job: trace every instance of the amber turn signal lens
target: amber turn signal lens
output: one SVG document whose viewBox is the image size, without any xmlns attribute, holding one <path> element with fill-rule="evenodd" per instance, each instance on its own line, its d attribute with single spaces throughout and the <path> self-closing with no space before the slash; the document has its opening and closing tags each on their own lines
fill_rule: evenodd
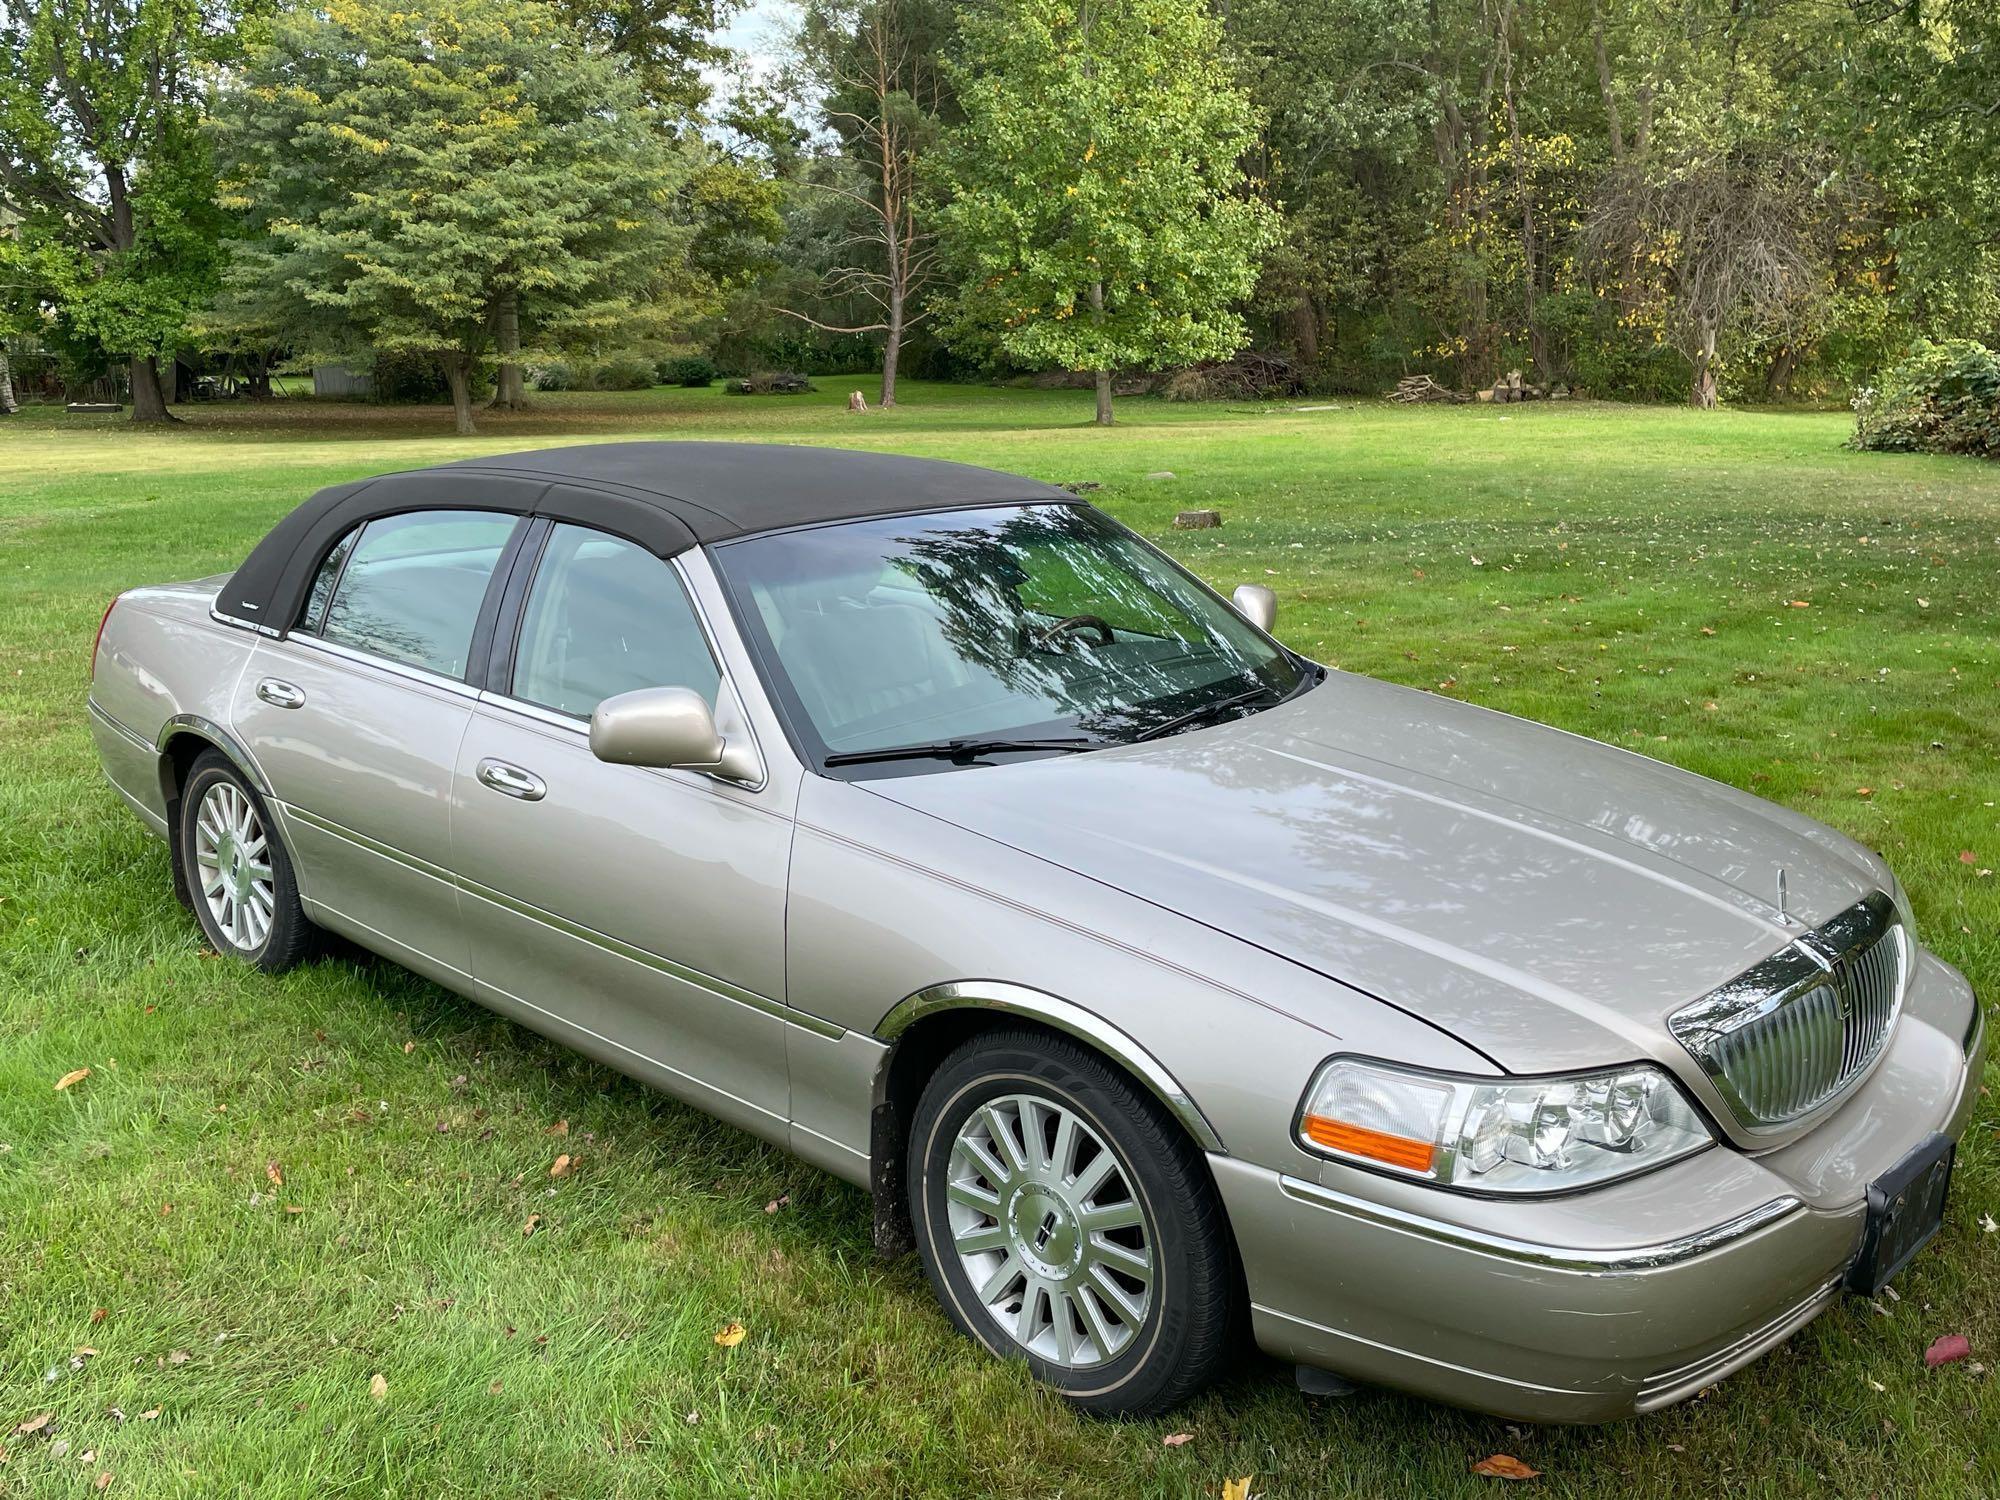
<svg viewBox="0 0 2000 1500">
<path fill-rule="evenodd" d="M 1373 1130 L 1316 1115 L 1306 1115 L 1304 1122 L 1305 1133 L 1314 1143 L 1345 1154 L 1375 1160 L 1412 1172 L 1428 1172 L 1432 1166 L 1436 1150 L 1433 1143 Z"/>
</svg>

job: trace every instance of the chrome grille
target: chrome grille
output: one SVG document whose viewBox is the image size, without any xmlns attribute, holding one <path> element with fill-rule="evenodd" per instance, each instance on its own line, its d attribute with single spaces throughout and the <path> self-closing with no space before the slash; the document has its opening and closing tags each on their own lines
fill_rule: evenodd
<svg viewBox="0 0 2000 1500">
<path fill-rule="evenodd" d="M 1669 1019 L 1670 1030 L 1699 1061 L 1740 1120 L 1752 1128 L 1779 1125 L 1801 1118 L 1840 1094 L 1865 1071 L 1880 1053 L 1898 1011 L 1912 949 L 1888 896 L 1870 896 Z"/>
</svg>

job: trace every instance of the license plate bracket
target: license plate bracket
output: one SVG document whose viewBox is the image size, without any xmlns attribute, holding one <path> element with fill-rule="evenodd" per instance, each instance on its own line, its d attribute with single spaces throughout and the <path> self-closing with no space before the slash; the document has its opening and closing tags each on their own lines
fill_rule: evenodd
<svg viewBox="0 0 2000 1500">
<path fill-rule="evenodd" d="M 1847 1272 L 1846 1285 L 1851 1290 L 1870 1297 L 1878 1294 L 1941 1229 L 1955 1155 L 1955 1142 L 1941 1134 L 1932 1134 L 1869 1186 L 1867 1193 L 1867 1215 L 1860 1246 Z"/>
</svg>

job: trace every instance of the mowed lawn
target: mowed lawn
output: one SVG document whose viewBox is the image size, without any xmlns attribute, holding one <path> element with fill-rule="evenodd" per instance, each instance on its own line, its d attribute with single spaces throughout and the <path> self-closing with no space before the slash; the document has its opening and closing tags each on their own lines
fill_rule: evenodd
<svg viewBox="0 0 2000 1500">
<path fill-rule="evenodd" d="M 840 408 L 856 378 L 794 400 L 676 391 L 557 398 L 456 440 L 441 412 L 288 403 L 262 410 L 196 409 L 170 433 L 37 412 L 0 422 L 0 1495 L 81 1495 L 103 1473 L 115 1495 L 1215 1496 L 1228 1476 L 1269 1497 L 1489 1493 L 1472 1462 L 1505 1451 L 1543 1472 L 1528 1488 L 1551 1495 L 1966 1496 L 1999 1494 L 2000 1236 L 2000 1147 L 1990 1095 L 1973 1121 L 1944 1235 L 1877 1307 L 1852 1299 L 1757 1366 L 1671 1412 L 1602 1429 L 1522 1429 L 1386 1393 L 1306 1400 L 1283 1369 L 1251 1358 L 1221 1389 L 1161 1421 L 1116 1425 L 1081 1419 L 949 1331 L 915 1264 L 874 1258 L 865 1196 L 384 964 L 348 952 L 270 980 L 215 958 L 170 894 L 166 856 L 100 781 L 82 713 L 93 627 L 118 589 L 227 570 L 285 510 L 323 483 L 465 454 L 604 437 L 729 437 L 878 446 L 1102 485 L 1093 498 L 1220 585 L 1264 581 L 1281 597 L 1280 634 L 1325 662 L 1560 724 L 1783 800 L 1884 850 L 1908 884 L 1926 940 L 1992 996 L 2000 980 L 2000 466 L 1844 452 L 1844 416 L 1544 406 L 1410 410 L 1341 400 L 1330 410 L 1121 402 L 1115 430 L 1087 426 L 1089 394 L 910 386 L 903 409 L 852 416 Z M 1972 1361 L 1926 1370 L 1925 1346 L 1951 1332 L 1970 1337 Z M 1222 531 L 1174 532 L 1174 511 L 1219 507 Z M 748 1331 L 733 1349 L 713 1338 L 732 1319 Z M 53 1434 L 9 1435 L 48 1412 Z"/>
</svg>

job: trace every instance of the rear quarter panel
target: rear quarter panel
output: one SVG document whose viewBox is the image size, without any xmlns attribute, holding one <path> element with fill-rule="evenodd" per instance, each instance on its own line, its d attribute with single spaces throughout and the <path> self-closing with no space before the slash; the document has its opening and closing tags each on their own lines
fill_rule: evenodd
<svg viewBox="0 0 2000 1500">
<path fill-rule="evenodd" d="M 94 733 L 109 779 L 145 812 L 163 820 L 166 814 L 157 747 L 163 729 L 177 716 L 191 716 L 227 727 L 234 688 L 254 649 L 255 635 L 211 620 L 208 610 L 220 578 L 192 583 L 137 589 L 122 595 L 111 610 L 98 650 L 90 693 Z"/>
</svg>

